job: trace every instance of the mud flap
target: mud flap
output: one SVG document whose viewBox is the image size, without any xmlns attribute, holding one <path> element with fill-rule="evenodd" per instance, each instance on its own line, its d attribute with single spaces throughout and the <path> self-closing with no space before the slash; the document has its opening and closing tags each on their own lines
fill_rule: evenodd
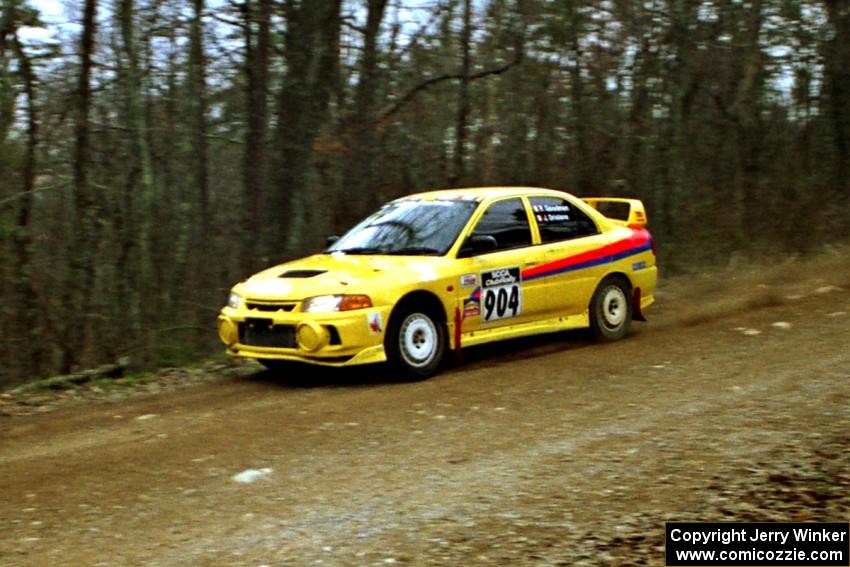
<svg viewBox="0 0 850 567">
<path fill-rule="evenodd" d="M 456 306 L 454 317 L 455 319 L 453 327 L 453 349 L 454 357 L 457 362 L 463 362 L 463 355 L 461 342 L 462 326 L 462 315 L 460 309 Z"/>
<path fill-rule="evenodd" d="M 643 321 L 647 321 L 647 320 L 641 309 L 641 293 L 640 288 L 635 288 L 633 292 L 633 314 L 632 316 L 633 320 Z"/>
</svg>

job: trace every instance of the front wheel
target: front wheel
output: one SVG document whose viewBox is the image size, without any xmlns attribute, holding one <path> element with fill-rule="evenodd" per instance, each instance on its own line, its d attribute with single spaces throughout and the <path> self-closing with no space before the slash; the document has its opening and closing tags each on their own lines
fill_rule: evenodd
<svg viewBox="0 0 850 567">
<path fill-rule="evenodd" d="M 426 311 L 413 308 L 408 308 L 393 314 L 385 336 L 385 348 L 390 365 L 408 379 L 425 379 L 435 374 L 445 354 L 446 346 L 446 327 Z"/>
<path fill-rule="evenodd" d="M 629 282 L 621 277 L 608 277 L 603 280 L 595 291 L 590 303 L 589 310 L 590 326 L 597 340 L 604 341 L 614 341 L 622 338 L 628 333 L 632 318 L 632 304 L 630 300 L 631 295 Z"/>
<path fill-rule="evenodd" d="M 275 374 L 284 375 L 293 369 L 293 363 L 287 360 L 267 359 L 256 359 L 270 371 Z"/>
</svg>

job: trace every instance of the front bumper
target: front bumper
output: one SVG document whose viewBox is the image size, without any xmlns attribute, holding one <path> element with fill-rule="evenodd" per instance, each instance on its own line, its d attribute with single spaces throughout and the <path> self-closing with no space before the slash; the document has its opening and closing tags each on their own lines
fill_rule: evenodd
<svg viewBox="0 0 850 567">
<path fill-rule="evenodd" d="M 289 360 L 329 366 L 348 366 L 386 361 L 383 339 L 390 308 L 376 307 L 345 312 L 313 313 L 277 311 L 273 313 L 248 309 L 244 304 L 238 308 L 224 307 L 218 317 L 218 336 L 226 346 L 228 354 L 239 357 L 262 359 Z"/>
</svg>

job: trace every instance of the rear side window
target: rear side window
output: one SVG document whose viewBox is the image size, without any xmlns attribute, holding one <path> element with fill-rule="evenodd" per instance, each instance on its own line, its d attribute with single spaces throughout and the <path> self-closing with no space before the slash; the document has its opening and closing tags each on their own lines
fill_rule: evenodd
<svg viewBox="0 0 850 567">
<path fill-rule="evenodd" d="M 504 250 L 532 245 L 531 233 L 527 213 L 520 198 L 512 198 L 493 203 L 487 209 L 475 227 L 472 236 L 487 235 L 494 237 L 497 242 L 497 250 Z"/>
<path fill-rule="evenodd" d="M 557 242 L 589 235 L 597 234 L 598 230 L 595 224 L 586 214 L 564 199 L 556 197 L 532 197 L 530 200 L 539 229 L 542 243 L 548 243 Z"/>
</svg>

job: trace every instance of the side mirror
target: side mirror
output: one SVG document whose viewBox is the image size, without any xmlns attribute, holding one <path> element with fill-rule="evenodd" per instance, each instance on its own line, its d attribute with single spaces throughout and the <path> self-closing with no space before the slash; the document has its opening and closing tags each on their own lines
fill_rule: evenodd
<svg viewBox="0 0 850 567">
<path fill-rule="evenodd" d="M 498 243 L 495 237 L 488 235 L 476 235 L 468 238 L 462 247 L 459 256 L 464 257 L 487 253 L 496 250 L 498 247 Z"/>
<path fill-rule="evenodd" d="M 340 236 L 336 235 L 332 235 L 327 237 L 326 242 L 326 247 L 330 247 L 332 245 L 340 239 Z"/>
</svg>

